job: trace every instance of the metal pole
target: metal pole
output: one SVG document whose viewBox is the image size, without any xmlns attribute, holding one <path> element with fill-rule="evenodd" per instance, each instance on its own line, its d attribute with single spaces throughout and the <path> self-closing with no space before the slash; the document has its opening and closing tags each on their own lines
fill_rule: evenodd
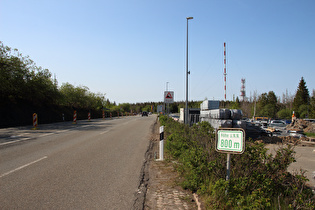
<svg viewBox="0 0 315 210">
<path fill-rule="evenodd" d="M 189 17 L 185 18 L 187 19 L 187 32 L 186 49 L 186 93 L 185 110 L 185 121 L 184 119 L 185 124 L 189 124 L 188 119 L 189 112 L 188 109 L 188 76 L 190 72 L 188 70 L 188 21 L 189 19 L 193 19 L 193 17 Z"/>
<path fill-rule="evenodd" d="M 230 162 L 231 156 L 230 158 L 230 153 L 227 153 L 227 170 L 226 181 L 229 181 L 230 177 Z"/>
<path fill-rule="evenodd" d="M 169 112 L 169 103 L 167 103 L 167 107 L 165 107 L 166 109 L 167 116 L 169 116 L 170 112 L 169 114 L 170 110 Z M 166 90 L 168 93 L 168 83 L 170 82 L 166 82 Z"/>
<path fill-rule="evenodd" d="M 227 76 L 226 71 L 226 44 L 224 41 L 224 102 L 226 102 L 226 74 Z"/>
<path fill-rule="evenodd" d="M 230 182 L 229 181 L 230 177 L 230 162 L 231 158 L 230 153 L 227 153 L 227 168 L 226 181 Z M 226 189 L 225 193 L 227 196 L 228 192 L 228 189 Z"/>
</svg>

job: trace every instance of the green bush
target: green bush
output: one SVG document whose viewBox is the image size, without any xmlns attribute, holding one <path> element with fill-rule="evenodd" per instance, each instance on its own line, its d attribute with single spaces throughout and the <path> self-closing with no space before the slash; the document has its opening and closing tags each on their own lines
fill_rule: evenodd
<svg viewBox="0 0 315 210">
<path fill-rule="evenodd" d="M 240 155 L 231 155 L 231 172 L 229 182 L 225 180 L 226 172 L 226 154 L 218 153 L 215 149 L 215 135 L 214 130 L 208 123 L 204 122 L 198 124 L 191 127 L 174 121 L 166 116 L 160 116 L 160 123 L 165 126 L 166 147 L 166 151 L 169 157 L 177 161 L 176 168 L 183 178 L 180 184 L 183 188 L 199 193 L 205 198 L 208 209 L 276 209 L 280 208 L 287 209 L 296 209 L 300 208 L 307 209 L 315 209 L 314 195 L 311 190 L 306 185 L 306 178 L 303 171 L 298 174 L 291 174 L 287 172 L 288 166 L 295 161 L 294 156 L 294 149 L 290 146 L 283 146 L 277 150 L 275 156 L 268 155 L 264 144 L 259 142 L 247 141 L 245 152 Z"/>
<path fill-rule="evenodd" d="M 315 133 L 310 133 L 306 132 L 305 135 L 309 137 L 315 137 Z"/>
</svg>

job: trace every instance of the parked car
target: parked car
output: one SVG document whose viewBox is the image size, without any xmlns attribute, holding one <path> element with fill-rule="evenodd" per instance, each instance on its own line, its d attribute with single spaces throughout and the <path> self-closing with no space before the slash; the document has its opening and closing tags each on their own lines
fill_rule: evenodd
<svg viewBox="0 0 315 210">
<path fill-rule="evenodd" d="M 284 121 L 280 120 L 272 120 L 269 125 L 269 127 L 286 127 L 286 123 Z"/>
<path fill-rule="evenodd" d="M 149 117 L 148 116 L 148 112 L 144 112 L 146 111 L 142 112 L 142 117 L 145 116 Z"/>
<path fill-rule="evenodd" d="M 174 121 L 179 121 L 179 116 L 175 115 L 171 116 Z"/>
<path fill-rule="evenodd" d="M 304 136 L 303 131 L 295 130 L 289 130 L 289 136 L 292 136 L 298 138 L 305 137 L 305 134 Z"/>
</svg>

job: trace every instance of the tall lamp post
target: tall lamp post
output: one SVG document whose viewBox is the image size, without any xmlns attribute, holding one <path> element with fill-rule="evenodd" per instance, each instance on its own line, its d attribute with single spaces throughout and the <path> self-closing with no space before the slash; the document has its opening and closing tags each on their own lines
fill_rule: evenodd
<svg viewBox="0 0 315 210">
<path fill-rule="evenodd" d="M 169 103 L 167 103 L 167 107 L 165 107 L 167 116 L 169 116 Z M 168 86 L 169 82 L 166 82 L 166 91 L 168 91 Z"/>
<path fill-rule="evenodd" d="M 185 124 L 189 124 L 188 117 L 189 113 L 188 108 L 188 76 L 190 73 L 188 70 L 188 20 L 193 19 L 193 17 L 188 17 L 186 18 L 187 22 L 187 35 L 186 52 L 186 93 L 185 110 Z"/>
</svg>

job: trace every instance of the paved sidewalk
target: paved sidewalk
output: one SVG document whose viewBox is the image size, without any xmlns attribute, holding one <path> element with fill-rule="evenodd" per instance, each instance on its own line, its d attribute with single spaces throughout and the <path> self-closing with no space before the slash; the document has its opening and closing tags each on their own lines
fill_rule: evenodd
<svg viewBox="0 0 315 210">
<path fill-rule="evenodd" d="M 180 186 L 176 186 L 176 182 L 179 179 L 176 171 L 174 171 L 172 164 L 166 161 L 161 161 L 151 160 L 149 168 L 149 182 L 147 190 L 145 204 L 144 209 L 149 210 L 153 209 L 156 210 L 166 210 L 183 209 L 181 210 L 190 209 L 198 209 L 197 205 L 191 192 L 183 190 Z M 158 154 L 158 141 L 154 141 L 153 154 Z"/>
</svg>

